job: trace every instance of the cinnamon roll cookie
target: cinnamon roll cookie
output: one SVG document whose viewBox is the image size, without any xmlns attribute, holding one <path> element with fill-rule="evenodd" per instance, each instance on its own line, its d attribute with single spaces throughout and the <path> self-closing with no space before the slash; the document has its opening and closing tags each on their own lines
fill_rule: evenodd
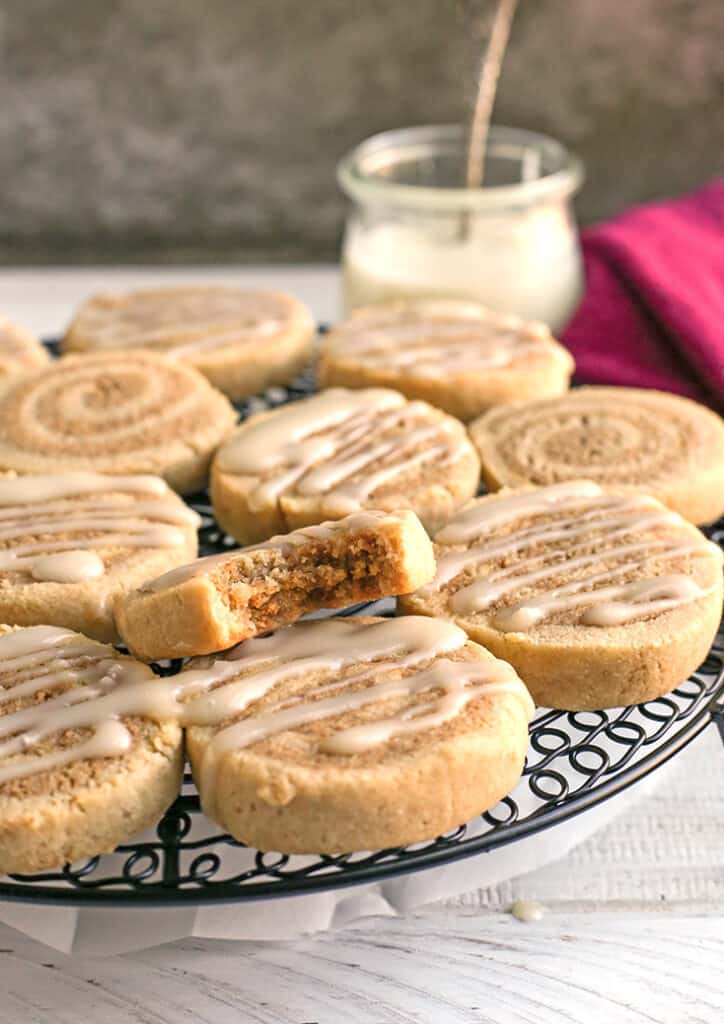
<svg viewBox="0 0 724 1024">
<path fill-rule="evenodd" d="M 267 637 L 248 640 L 218 659 L 193 662 L 177 678 L 186 694 L 187 747 L 205 813 L 240 841 L 265 849 L 291 853 L 335 853 L 395 846 L 430 839 L 490 808 L 516 784 L 523 766 L 527 743 L 527 726 L 534 710 L 530 696 L 512 668 L 472 642 L 453 624 L 420 616 L 397 619 L 331 619 L 288 626 Z"/>
<path fill-rule="evenodd" d="M 0 873 L 39 871 L 113 850 L 116 846 L 157 821 L 179 792 L 182 773 L 182 733 L 166 689 L 156 690 L 156 680 L 150 668 L 76 633 L 45 625 L 5 632 L 0 638 Z"/>
<path fill-rule="evenodd" d="M 546 324 L 526 322 L 516 316 L 496 313 L 475 302 L 437 299 L 400 302 L 358 309 L 346 320 L 336 325 L 322 340 L 318 373 L 321 386 L 342 385 L 349 387 L 392 387 L 411 399 L 423 399 L 466 422 L 493 406 L 522 398 L 557 396 L 567 391 L 574 364 L 568 352 L 554 340 Z"/>
<path fill-rule="evenodd" d="M 710 523 L 724 513 L 724 422 L 717 414 L 688 399 L 657 391 L 618 387 L 582 387 L 554 400 L 516 403 L 492 410 L 470 425 L 470 434 L 481 456 L 483 476 L 490 489 L 528 484 L 544 485 L 584 477 L 600 483 L 651 494 L 695 524 Z"/>
<path fill-rule="evenodd" d="M 364 508 L 395 511 L 406 507 L 415 511 L 428 531 L 434 530 L 477 491 L 480 463 L 461 423 L 422 401 L 408 402 L 396 391 L 377 389 L 351 391 L 337 387 L 300 402 L 253 416 L 242 424 L 218 452 L 212 466 L 211 493 L 215 514 L 222 527 L 244 544 L 263 540 L 277 533 L 338 518 Z"/>
<path fill-rule="evenodd" d="M 123 640 L 135 655 L 147 660 L 205 654 L 225 649 L 242 640 L 295 621 L 304 614 L 324 608 L 338 608 L 391 595 L 406 594 L 434 578 L 435 569 L 431 542 L 414 513 L 407 511 L 391 513 L 364 512 L 274 538 L 257 546 L 206 557 L 168 572 L 122 598 L 115 606 L 115 619 Z"/>
<path fill-rule="evenodd" d="M 722 610 L 722 552 L 697 529 L 654 499 L 578 481 L 546 487 L 509 491 L 479 499 L 455 516 L 434 538 L 438 566 L 435 580 L 399 602 L 405 612 L 442 616 L 459 624 L 474 639 L 514 666 L 539 704 L 562 709 L 595 709 L 639 703 L 660 696 L 680 684 L 706 657 L 720 622 Z"/>
<path fill-rule="evenodd" d="M 0 315 L 0 383 L 6 377 L 27 371 L 45 365 L 50 359 L 47 351 L 35 336 L 24 328 L 12 322 L 4 316 Z"/>
<path fill-rule="evenodd" d="M 191 364 L 231 398 L 239 399 L 263 390 L 273 384 L 286 384 L 304 368 L 311 359 L 315 325 L 310 313 L 300 302 L 283 292 L 223 286 L 177 286 L 134 291 L 123 294 L 102 293 L 91 297 L 82 306 L 67 330 L 62 346 L 63 352 L 142 348 L 157 349 Z"/>
<path fill-rule="evenodd" d="M 0 391 L 0 470 L 28 474 L 87 471 L 115 474 L 153 474 L 163 477 L 175 490 L 190 494 L 205 485 L 211 455 L 235 424 L 236 414 L 231 404 L 194 369 L 156 353 L 139 351 L 66 357 L 45 368 L 10 380 Z"/>
<path fill-rule="evenodd" d="M 0 478 L 0 622 L 21 625 L 43 624 L 65 626 L 106 642 L 118 640 L 112 614 L 114 600 L 158 573 L 187 562 L 197 554 L 197 529 L 201 518 L 155 476 L 111 476 L 88 472 Z"/>
</svg>

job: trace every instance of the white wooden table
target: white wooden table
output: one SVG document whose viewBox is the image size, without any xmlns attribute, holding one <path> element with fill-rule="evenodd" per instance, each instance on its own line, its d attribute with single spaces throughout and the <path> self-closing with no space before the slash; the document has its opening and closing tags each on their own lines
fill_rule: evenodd
<svg viewBox="0 0 724 1024">
<path fill-rule="evenodd" d="M 551 1024 L 574 1021 L 589 1024 L 720 1024 L 724 1019 L 724 749 L 710 727 L 662 773 L 662 784 L 562 859 L 523 876 L 399 918 L 368 919 L 353 928 L 282 944 L 187 940 L 131 954 L 103 958 L 63 956 L 0 925 L 0 1024 L 165 1024 L 269 1022 L 275 1024 L 382 1024 L 483 1022 Z M 338 283 L 333 268 L 155 270 L 133 269 L 0 271 L 0 310 L 45 335 L 59 332 L 76 303 L 91 290 L 199 278 L 286 287 L 310 304 L 319 319 L 332 320 L 338 311 Z M 546 906 L 544 920 L 524 926 L 506 912 L 515 898 L 534 898 Z"/>
</svg>

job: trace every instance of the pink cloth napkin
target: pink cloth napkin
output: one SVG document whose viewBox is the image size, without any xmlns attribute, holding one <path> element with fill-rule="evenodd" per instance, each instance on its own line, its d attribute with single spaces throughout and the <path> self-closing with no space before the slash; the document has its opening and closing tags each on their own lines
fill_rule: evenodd
<svg viewBox="0 0 724 1024">
<path fill-rule="evenodd" d="M 675 200 L 635 207 L 607 223 L 593 226 L 582 233 L 587 282 L 584 300 L 562 337 L 577 362 L 576 379 L 581 382 L 650 387 L 690 396 L 721 411 L 724 407 L 724 180 L 716 180 L 694 193 Z"/>
</svg>

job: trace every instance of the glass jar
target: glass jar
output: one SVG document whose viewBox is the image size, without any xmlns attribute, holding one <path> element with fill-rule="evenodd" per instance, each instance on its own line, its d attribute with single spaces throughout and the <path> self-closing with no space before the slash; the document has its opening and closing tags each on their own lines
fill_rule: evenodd
<svg viewBox="0 0 724 1024">
<path fill-rule="evenodd" d="M 427 126 L 386 132 L 373 136 L 345 156 L 338 166 L 338 182 L 352 201 L 343 242 L 344 299 L 346 310 L 395 298 L 434 297 L 472 298 L 502 312 L 512 312 L 530 320 L 542 320 L 557 332 L 567 323 L 579 302 L 583 287 L 583 270 L 572 200 L 583 179 L 582 163 L 563 146 L 544 134 L 493 125 L 489 133 L 483 188 L 462 188 L 466 137 L 461 126 Z"/>
</svg>

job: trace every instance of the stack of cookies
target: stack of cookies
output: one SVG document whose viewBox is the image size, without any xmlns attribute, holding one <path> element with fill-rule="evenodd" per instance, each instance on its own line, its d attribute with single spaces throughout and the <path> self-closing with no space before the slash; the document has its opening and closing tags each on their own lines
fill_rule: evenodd
<svg viewBox="0 0 724 1024">
<path fill-rule="evenodd" d="M 239 426 L 231 401 L 291 379 L 311 360 L 314 331 L 310 314 L 289 295 L 228 288 L 190 288 L 96 296 L 79 310 L 53 363 L 26 331 L 0 320 L 0 744 L 0 872 L 31 872 L 110 849 L 157 820 L 179 792 L 185 748 L 205 813 L 240 841 L 285 853 L 335 853 L 402 845 L 429 839 L 489 809 L 514 786 L 523 768 L 534 702 L 557 708 L 599 709 L 650 700 L 680 684 L 706 656 L 721 619 L 722 554 L 696 527 L 724 513 L 724 425 L 717 415 L 675 396 L 617 388 L 567 390 L 574 364 L 545 328 L 457 301 L 404 303 L 360 311 L 321 340 L 318 395 L 249 417 Z M 230 539 L 223 553 L 197 559 L 201 516 L 182 500 L 208 484 L 215 517 Z M 397 618 L 329 617 L 326 613 L 383 597 L 397 597 Z M 159 659 L 186 659 L 176 674 L 159 677 L 149 665 Z M 494 494 L 476 499 L 482 477 Z"/>
</svg>

